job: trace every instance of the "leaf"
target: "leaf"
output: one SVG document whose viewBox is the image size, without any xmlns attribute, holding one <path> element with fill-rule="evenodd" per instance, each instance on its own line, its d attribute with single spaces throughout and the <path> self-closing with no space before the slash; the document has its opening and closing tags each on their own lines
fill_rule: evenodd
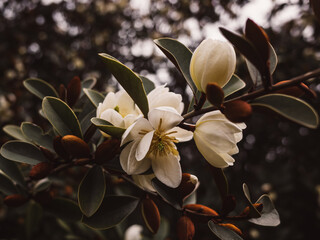
<svg viewBox="0 0 320 240">
<path fill-rule="evenodd" d="M 41 99 L 42 99 L 47 96 L 58 97 L 59 97 L 58 93 L 56 91 L 50 84 L 43 80 L 35 78 L 29 78 L 24 81 L 23 84 L 27 89 L 29 91 L 36 96 Z"/>
<path fill-rule="evenodd" d="M 21 125 L 21 128 L 22 132 L 29 141 L 31 141 L 37 145 L 44 147 L 53 152 L 54 152 L 53 144 L 53 140 L 51 136 L 43 133 L 42 129 L 38 126 L 36 124 L 25 122 L 24 121 Z"/>
<path fill-rule="evenodd" d="M 216 224 L 212 221 L 210 220 L 208 223 L 208 225 L 210 229 L 214 234 L 216 236 L 220 239 L 223 240 L 242 240 L 243 238 L 241 237 L 233 231 L 227 228 L 220 226 Z"/>
<path fill-rule="evenodd" d="M 107 229 L 112 227 L 120 223 L 134 211 L 138 205 L 139 199 L 129 196 L 106 196 L 97 212 L 89 218 L 85 216 L 83 216 L 82 222 L 88 226 L 95 229 Z"/>
<path fill-rule="evenodd" d="M 9 177 L 15 182 L 19 184 L 21 186 L 26 186 L 26 184 L 23 176 L 22 173 L 16 164 L 16 163 L 13 162 L 7 159 L 0 155 L 0 169 Z"/>
<path fill-rule="evenodd" d="M 50 187 L 52 183 L 48 178 L 45 178 L 40 180 L 34 185 L 33 190 L 33 192 L 36 193 L 44 191 L 48 189 L 50 188 L 48 187 Z"/>
<path fill-rule="evenodd" d="M 98 209 L 102 202 L 105 194 L 106 189 L 106 185 L 105 178 L 103 171 L 100 166 L 96 165 L 90 169 L 82 180 L 79 186 L 78 195 L 78 200 L 79 206 L 83 214 L 87 216 L 87 217 L 91 217 Z"/>
<path fill-rule="evenodd" d="M 48 120 L 61 136 L 70 135 L 74 135 L 79 137 L 82 138 L 82 134 L 79 121 L 78 120 L 75 114 L 71 108 L 64 102 L 61 100 L 57 98 L 51 97 L 45 97 L 43 100 L 42 105 L 42 109 L 46 116 Z"/>
<path fill-rule="evenodd" d="M 45 210 L 55 216 L 63 220 L 68 221 L 78 221 L 80 220 L 82 215 L 80 210 L 77 204 L 73 201 L 68 199 L 62 198 L 53 198 L 49 204 L 45 206 Z"/>
<path fill-rule="evenodd" d="M 83 89 L 84 92 L 91 102 L 95 107 L 98 107 L 99 103 L 102 103 L 104 101 L 105 97 L 101 93 L 91 89 Z"/>
<path fill-rule="evenodd" d="M 226 85 L 222 88 L 224 92 L 225 98 L 234 93 L 242 89 L 246 86 L 245 82 L 238 77 L 237 75 L 233 74 L 233 75 Z"/>
<path fill-rule="evenodd" d="M 229 191 L 228 182 L 226 177 L 223 171 L 223 169 L 210 166 L 210 168 L 213 174 L 214 179 L 220 194 L 222 199 L 227 196 Z"/>
<path fill-rule="evenodd" d="M 149 110 L 147 97 L 141 78 L 134 72 L 119 61 L 113 57 L 109 55 L 104 53 L 100 53 L 99 55 L 104 61 L 108 65 L 108 69 L 130 96 L 140 109 L 144 115 L 147 116 Z"/>
<path fill-rule="evenodd" d="M 38 148 L 32 144 L 26 142 L 22 142 L 17 140 L 12 140 L 14 141 L 9 141 L 4 144 L 1 148 L 1 155 L 7 159 L 18 162 L 34 165 L 38 164 L 38 163 L 47 161 L 47 159 L 46 158 Z"/>
<path fill-rule="evenodd" d="M 193 92 L 194 96 L 196 93 L 197 89 L 191 77 L 189 68 L 191 59 L 192 57 L 192 53 L 188 48 L 178 41 L 174 39 L 168 38 L 160 38 L 153 41 L 155 42 L 155 43 L 160 49 L 169 59 L 176 67 L 182 74 L 185 79 Z"/>
<path fill-rule="evenodd" d="M 82 131 L 82 132 L 86 133 L 87 129 L 88 130 L 92 123 L 91 124 L 91 119 L 96 116 L 96 110 L 93 110 L 90 112 L 85 116 L 83 118 L 80 122 L 81 127 Z"/>
<path fill-rule="evenodd" d="M 42 207 L 37 203 L 33 201 L 30 201 L 26 211 L 25 228 L 27 239 L 31 239 L 31 238 L 36 231 L 39 230 L 40 221 L 41 221 L 43 213 Z"/>
<path fill-rule="evenodd" d="M 4 193 L 6 195 L 11 195 L 19 193 L 16 187 L 12 181 L 6 176 L 2 173 L 0 171 L 0 192 Z"/>
<path fill-rule="evenodd" d="M 27 138 L 26 138 L 22 132 L 20 127 L 15 125 L 7 125 L 3 127 L 3 131 L 12 137 L 19 140 L 26 141 L 28 142 Z"/>
<path fill-rule="evenodd" d="M 280 219 L 279 214 L 275 208 L 269 196 L 265 194 L 258 199 L 256 203 L 261 203 L 263 204 L 263 208 L 261 212 L 261 217 L 259 218 L 255 218 L 247 220 L 255 224 L 265 226 L 278 226 L 280 223 Z"/>
<path fill-rule="evenodd" d="M 145 90 L 147 94 L 155 88 L 155 86 L 154 82 L 147 78 L 143 76 L 139 75 L 139 76 L 141 79 L 143 83 Z"/>
<path fill-rule="evenodd" d="M 82 81 L 81 83 L 81 87 L 82 89 L 84 88 L 91 89 L 96 85 L 97 81 L 98 80 L 94 77 L 89 77 L 91 78 L 88 78 Z"/>
<path fill-rule="evenodd" d="M 253 106 L 261 106 L 270 109 L 284 117 L 294 122 L 306 127 L 316 129 L 319 123 L 319 118 L 317 113 L 311 105 L 300 99 L 290 96 L 282 94 L 270 94 L 254 99 L 250 104 Z"/>
<path fill-rule="evenodd" d="M 178 209 L 181 209 L 182 207 L 182 200 L 177 191 L 177 189 L 168 187 L 157 179 L 158 178 L 153 178 L 151 182 L 153 187 L 154 187 L 160 196 L 167 202 L 171 204 Z"/>
<path fill-rule="evenodd" d="M 243 191 L 248 203 L 249 203 L 250 213 L 249 211 L 249 216 L 253 218 L 259 218 L 261 215 L 257 209 L 253 206 L 251 199 L 249 190 L 248 186 L 244 183 L 243 184 Z"/>
<path fill-rule="evenodd" d="M 72 108 L 79 98 L 80 96 L 82 87 L 81 86 L 81 82 L 79 77 L 76 76 L 72 78 L 72 79 L 69 83 L 67 87 L 67 101 L 68 105 Z"/>
<path fill-rule="evenodd" d="M 98 118 L 92 118 L 91 121 L 94 125 L 102 131 L 112 136 L 117 138 L 121 138 L 122 134 L 124 133 L 126 129 L 118 127 L 113 126 L 112 124 L 102 119 Z"/>
</svg>

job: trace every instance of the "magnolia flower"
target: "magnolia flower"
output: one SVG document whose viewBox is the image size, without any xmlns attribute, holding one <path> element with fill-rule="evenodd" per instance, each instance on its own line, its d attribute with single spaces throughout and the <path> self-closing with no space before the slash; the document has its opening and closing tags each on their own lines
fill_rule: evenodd
<svg viewBox="0 0 320 240">
<path fill-rule="evenodd" d="M 176 148 L 175 143 L 180 142 L 187 141 L 192 138 L 192 132 L 176 127 L 184 118 L 172 107 L 159 107 L 149 111 L 148 115 L 148 119 L 144 118 L 140 118 L 125 131 L 122 137 L 122 141 L 121 145 L 127 144 L 122 151 L 120 155 L 120 162 L 123 169 L 128 175 L 136 175 L 146 172 L 151 167 L 156 177 L 165 184 L 170 187 L 176 187 L 180 184 L 181 178 L 180 156 Z"/>
<path fill-rule="evenodd" d="M 223 168 L 232 165 L 235 160 L 230 156 L 239 152 L 238 148 L 236 144 L 242 139 L 242 130 L 247 126 L 243 123 L 237 124 L 231 122 L 219 111 L 215 111 L 204 114 L 197 122 L 196 127 L 194 133 L 194 140 L 199 151 L 210 164 L 215 167 L 219 168 Z"/>
<path fill-rule="evenodd" d="M 140 111 L 131 98 L 124 90 L 121 90 L 116 93 L 111 92 L 107 94 L 103 102 L 98 105 L 96 114 L 98 118 L 101 118 L 109 122 L 115 126 L 123 128 L 127 128 L 139 117 L 141 113 Z"/>
<path fill-rule="evenodd" d="M 124 240 L 142 240 L 143 238 L 142 234 L 143 228 L 141 225 L 133 224 L 135 225 L 132 225 L 128 228 L 126 230 L 124 234 Z"/>
<path fill-rule="evenodd" d="M 210 39 L 206 39 L 197 47 L 191 59 L 190 66 L 190 72 L 192 79 L 200 92 L 206 92 L 206 88 L 207 84 L 211 82 L 215 83 L 219 86 L 222 87 L 229 81 L 235 69 L 236 61 L 236 57 L 235 52 L 232 46 L 227 42 L 216 40 Z"/>
</svg>

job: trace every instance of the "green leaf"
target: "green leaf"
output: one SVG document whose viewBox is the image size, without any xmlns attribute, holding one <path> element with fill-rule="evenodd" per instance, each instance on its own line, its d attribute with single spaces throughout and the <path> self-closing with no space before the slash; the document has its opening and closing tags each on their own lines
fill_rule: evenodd
<svg viewBox="0 0 320 240">
<path fill-rule="evenodd" d="M 73 201 L 68 199 L 62 198 L 54 198 L 49 204 L 45 206 L 46 211 L 59 218 L 66 221 L 77 221 L 81 220 L 82 215 L 80 210 L 77 204 Z"/>
<path fill-rule="evenodd" d="M 99 55 L 104 61 L 107 65 L 108 69 L 117 80 L 130 96 L 140 109 L 145 116 L 147 116 L 149 110 L 147 97 L 141 78 L 134 72 L 119 61 L 113 57 L 109 55 L 104 53 L 100 53 Z"/>
<path fill-rule="evenodd" d="M 280 223 L 280 219 L 279 214 L 275 208 L 269 196 L 265 194 L 258 199 L 256 203 L 261 203 L 263 204 L 263 208 L 261 212 L 261 217 L 259 218 L 255 218 L 247 220 L 255 224 L 265 226 L 278 226 Z"/>
<path fill-rule="evenodd" d="M 243 191 L 249 205 L 250 211 L 249 216 L 253 218 L 259 218 L 261 215 L 257 209 L 253 206 L 251 199 L 249 190 L 248 186 L 244 183 L 243 184 Z"/>
<path fill-rule="evenodd" d="M 73 111 L 66 103 L 61 100 L 57 98 L 51 97 L 45 97 L 43 100 L 42 105 L 42 109 L 46 116 L 48 120 L 61 136 L 70 135 L 74 135 L 80 137 L 78 138 L 82 138 L 82 134 L 79 121 L 78 120 L 74 112 Z"/>
<path fill-rule="evenodd" d="M 98 107 L 99 103 L 102 103 L 103 102 L 105 98 L 104 95 L 99 92 L 96 91 L 91 89 L 83 89 L 84 92 L 91 102 L 95 107 Z"/>
<path fill-rule="evenodd" d="M 12 181 L 7 176 L 0 172 L 0 192 L 4 193 L 6 195 L 11 195 L 19 193 L 16 187 Z"/>
<path fill-rule="evenodd" d="M 225 98 L 234 93 L 242 89 L 246 86 L 245 82 L 238 77 L 237 75 L 233 74 L 233 75 L 226 85 L 222 88 L 224 92 Z"/>
<path fill-rule="evenodd" d="M 189 68 L 190 66 L 190 62 L 192 57 L 192 53 L 188 48 L 178 41 L 174 39 L 168 38 L 162 38 L 154 40 L 155 43 L 160 49 L 169 59 L 176 67 L 182 74 L 185 79 L 193 92 L 194 96 L 196 93 L 197 89 L 191 77 Z"/>
<path fill-rule="evenodd" d="M 23 122 L 21 125 L 21 129 L 23 134 L 25 135 L 27 139 L 31 141 L 37 145 L 44 147 L 53 152 L 54 152 L 53 144 L 53 140 L 51 136 L 43 133 L 42 129 L 38 126 L 35 124 L 27 122 Z"/>
<path fill-rule="evenodd" d="M 81 83 L 82 89 L 84 88 L 91 89 L 96 85 L 97 81 L 98 80 L 94 77 L 90 77 L 92 78 L 88 78 L 82 81 Z"/>
<path fill-rule="evenodd" d="M 52 182 L 47 178 L 43 178 L 45 179 L 42 179 L 35 184 L 33 188 L 33 192 L 35 193 L 47 190 L 51 186 Z"/>
<path fill-rule="evenodd" d="M 102 131 L 112 136 L 117 138 L 121 138 L 122 134 L 124 133 L 126 129 L 113 126 L 112 124 L 107 121 L 104 120 L 99 118 L 92 118 L 91 121 L 94 125 Z"/>
<path fill-rule="evenodd" d="M 145 90 L 147 94 L 155 88 L 155 86 L 154 82 L 147 78 L 143 76 L 139 75 L 139 76 L 141 79 L 143 83 Z"/>
<path fill-rule="evenodd" d="M 17 140 L 12 140 L 14 141 L 9 141 L 4 144 L 1 148 L 1 155 L 7 159 L 18 162 L 34 165 L 38 164 L 38 163 L 47 161 L 46 157 L 45 157 L 39 149 L 34 145 L 26 142 L 22 142 Z"/>
<path fill-rule="evenodd" d="M 23 82 L 23 85 L 33 94 L 41 99 L 42 99 L 47 96 L 59 97 L 58 93 L 56 91 L 50 84 L 43 80 L 35 78 L 29 78 Z"/>
<path fill-rule="evenodd" d="M 7 125 L 3 127 L 3 131 L 12 137 L 19 140 L 26 141 L 28 142 L 27 138 L 26 138 L 22 132 L 20 127 L 15 125 Z"/>
<path fill-rule="evenodd" d="M 16 163 L 13 162 L 7 159 L 0 155 L 0 169 L 9 177 L 15 182 L 19 184 L 21 186 L 26 186 L 26 184 L 23 176 L 22 173 L 16 164 Z"/>
<path fill-rule="evenodd" d="M 32 239 L 32 236 L 39 230 L 39 226 L 42 218 L 43 212 L 42 207 L 37 203 L 33 201 L 30 201 L 26 211 L 25 228 L 27 239 Z"/>
<path fill-rule="evenodd" d="M 286 118 L 294 122 L 306 127 L 316 129 L 319 123 L 319 118 L 317 113 L 311 105 L 300 99 L 290 96 L 282 94 L 270 94 L 254 99 L 250 104 L 253 106 L 258 106 L 265 107 L 272 110 L 277 113 Z"/>
<path fill-rule="evenodd" d="M 106 189 L 106 185 L 105 178 L 102 168 L 97 165 L 89 169 L 87 173 L 81 182 L 79 186 L 78 195 L 78 200 L 79 206 L 83 214 L 87 216 L 87 217 L 91 217 L 98 209 L 102 202 L 105 194 Z"/>
<path fill-rule="evenodd" d="M 152 185 L 161 197 L 167 202 L 171 204 L 178 209 L 181 209 L 182 207 L 182 202 L 183 204 L 181 197 L 177 193 L 177 189 L 168 187 L 157 179 L 158 178 L 153 178 L 151 182 L 152 184 Z"/>
<path fill-rule="evenodd" d="M 120 223 L 134 211 L 138 205 L 139 199 L 129 196 L 106 196 L 97 212 L 89 218 L 85 216 L 83 216 L 82 222 L 88 226 L 95 229 L 107 229 L 112 227 Z"/>
<path fill-rule="evenodd" d="M 82 131 L 83 132 L 85 133 L 91 125 L 92 123 L 91 124 L 91 119 L 96 116 L 96 110 L 93 110 L 90 112 L 85 116 L 84 116 L 80 122 L 81 127 Z"/>
<path fill-rule="evenodd" d="M 210 229 L 214 234 L 217 237 L 222 240 L 242 240 L 243 238 L 241 237 L 233 231 L 229 229 L 222 226 L 216 224 L 212 221 L 210 220 L 208 223 L 208 225 Z"/>
</svg>

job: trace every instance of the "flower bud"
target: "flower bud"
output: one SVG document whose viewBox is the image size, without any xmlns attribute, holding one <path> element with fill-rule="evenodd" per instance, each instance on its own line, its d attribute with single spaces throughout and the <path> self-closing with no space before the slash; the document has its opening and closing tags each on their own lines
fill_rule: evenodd
<svg viewBox="0 0 320 240">
<path fill-rule="evenodd" d="M 229 102 L 224 105 L 225 107 L 224 111 L 223 112 L 228 120 L 235 123 L 240 123 L 248 120 L 251 116 L 252 112 L 252 108 L 250 104 L 244 101 L 240 100 L 234 100 L 236 101 Z"/>
<path fill-rule="evenodd" d="M 120 151 L 120 140 L 118 139 L 112 138 L 114 139 L 109 139 L 105 141 L 98 146 L 96 151 L 95 154 L 95 162 L 99 164 L 102 164 L 107 162 L 113 159 L 117 153 L 118 154 Z"/>
<path fill-rule="evenodd" d="M 221 87 L 219 86 L 215 83 L 208 83 L 206 89 L 207 98 L 210 103 L 219 108 L 220 108 L 224 100 L 224 93 Z"/>
<path fill-rule="evenodd" d="M 235 52 L 232 46 L 227 42 L 216 40 L 210 39 L 206 39 L 198 46 L 193 55 L 191 59 L 190 66 L 190 72 L 192 79 L 200 92 L 205 92 L 207 84 L 211 82 L 215 83 L 222 88 L 230 79 L 234 72 L 236 63 L 236 57 Z"/>
<path fill-rule="evenodd" d="M 192 240 L 194 236 L 195 232 L 195 228 L 193 223 L 190 218 L 186 216 L 181 216 L 177 223 L 177 231 L 178 239 L 181 240 Z"/>
<path fill-rule="evenodd" d="M 15 195 L 10 195 L 4 198 L 4 202 L 7 206 L 12 207 L 18 207 L 22 205 L 28 201 L 28 198 L 26 196 L 19 194 L 13 194 Z"/>
<path fill-rule="evenodd" d="M 291 86 L 286 88 L 280 89 L 274 92 L 277 93 L 284 94 L 296 97 L 301 97 L 305 95 L 312 98 L 316 98 L 316 95 L 313 90 L 310 89 L 306 84 L 302 83 L 300 83 L 299 86 Z M 284 80 L 286 81 L 282 81 L 275 84 L 275 86 L 283 84 L 287 82 L 289 82 L 289 80 Z"/>
<path fill-rule="evenodd" d="M 44 178 L 48 176 L 53 168 L 53 167 L 52 163 L 48 162 L 42 162 L 32 167 L 32 168 L 29 174 L 30 178 L 34 180 L 38 180 Z"/>
<path fill-rule="evenodd" d="M 189 204 L 184 206 L 184 209 L 186 209 L 199 213 L 205 214 L 207 215 L 218 216 L 218 213 L 214 210 L 206 206 L 199 204 Z"/>
<path fill-rule="evenodd" d="M 221 226 L 229 229 L 235 232 L 239 235 L 242 236 L 242 232 L 239 228 L 232 224 L 228 223 L 224 224 L 218 224 Z"/>
<path fill-rule="evenodd" d="M 154 202 L 154 201 L 149 198 L 145 198 L 147 199 L 143 199 L 141 207 L 142 215 L 147 227 L 153 234 L 157 233 L 158 230 L 160 225 L 160 214 L 158 208 Z"/>
<path fill-rule="evenodd" d="M 87 143 L 85 142 L 80 138 L 76 136 L 72 135 L 67 135 L 63 137 L 62 136 L 61 143 L 62 145 L 65 150 L 72 156 L 78 158 L 82 158 L 89 157 L 90 155 L 90 149 Z"/>
</svg>

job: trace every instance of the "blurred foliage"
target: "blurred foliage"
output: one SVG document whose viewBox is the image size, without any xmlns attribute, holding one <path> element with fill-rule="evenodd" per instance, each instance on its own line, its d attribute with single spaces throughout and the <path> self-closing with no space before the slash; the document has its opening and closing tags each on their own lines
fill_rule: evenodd
<svg viewBox="0 0 320 240">
<path fill-rule="evenodd" d="M 234 20 L 248 1 L 199 0 L 185 1 L 169 0 L 145 1 L 143 7 L 139 8 L 141 2 L 132 0 L 70 0 L 66 1 L 52 0 L 2 0 L 0 4 L 0 81 L 0 127 L 7 123 L 18 124 L 22 121 L 31 121 L 45 128 L 46 122 L 38 114 L 41 102 L 30 94 L 23 88 L 22 81 L 29 77 L 39 77 L 49 82 L 57 88 L 62 84 L 67 84 L 75 75 L 83 79 L 92 75 L 98 79 L 97 90 L 108 90 L 117 87 L 97 53 L 105 52 L 115 57 L 134 70 L 160 83 L 166 83 L 176 92 L 182 94 L 185 100 L 189 99 L 186 89 L 186 84 L 176 70 L 155 48 L 152 39 L 166 36 L 179 39 L 193 50 L 205 36 L 205 25 L 219 21 L 222 15 Z M 235 166 L 227 169 L 226 173 L 230 183 L 230 191 L 239 199 L 244 199 L 241 186 L 244 181 L 250 186 L 252 197 L 255 201 L 262 193 L 270 193 L 281 216 L 281 225 L 274 229 L 247 224 L 243 229 L 247 239 L 311 239 L 318 234 L 320 227 L 320 194 L 319 155 L 320 131 L 307 129 L 281 119 L 277 120 L 260 113 L 255 113 L 247 125 Z M 275 72 L 275 81 L 282 81 L 319 67 L 320 53 L 320 24 L 312 14 L 308 1 L 274 1 L 265 29 L 279 57 L 279 63 Z M 201 184 L 198 193 L 198 202 L 213 207 L 220 205 L 217 191 L 209 171 L 203 172 L 207 164 L 191 143 L 184 143 L 185 149 L 181 154 L 183 169 L 198 176 Z M 36 231 L 35 239 L 101 239 L 101 233 L 97 233 L 77 224 L 69 224 L 45 214 L 45 221 L 40 222 L 37 228 L 30 231 Z M 0 237 L 6 239 L 23 239 L 27 219 L 22 208 L 12 209 L 0 204 Z M 64 180 L 58 178 L 56 190 L 61 196 L 75 198 L 77 185 L 84 173 L 71 169 L 66 172 L 74 177 Z M 195 239 L 214 239 L 209 229 L 196 226 Z M 279 16 L 284 13 L 292 14 L 285 10 L 293 7 L 299 8 L 298 14 L 278 25 Z M 243 59 L 239 59 L 237 74 L 244 79 L 249 77 Z M 116 239 L 123 230 L 118 227 L 105 232 L 109 239 Z M 173 223 L 178 219 L 160 205 L 160 213 Z M 0 138 L 1 146 L 8 138 L 1 129 Z M 319 94 L 320 84 L 312 83 L 309 86 Z M 175 229 L 173 225 L 168 238 L 175 239 Z M 127 227 L 132 223 L 132 216 L 120 227 Z M 310 102 L 319 110 L 320 106 L 319 100 Z M 189 26 L 190 21 L 196 24 L 194 29 Z M 200 35 L 195 35 L 196 29 L 200 29 Z M 142 219 L 137 223 L 142 224 Z M 133 214 L 139 216 L 139 212 Z"/>
</svg>

